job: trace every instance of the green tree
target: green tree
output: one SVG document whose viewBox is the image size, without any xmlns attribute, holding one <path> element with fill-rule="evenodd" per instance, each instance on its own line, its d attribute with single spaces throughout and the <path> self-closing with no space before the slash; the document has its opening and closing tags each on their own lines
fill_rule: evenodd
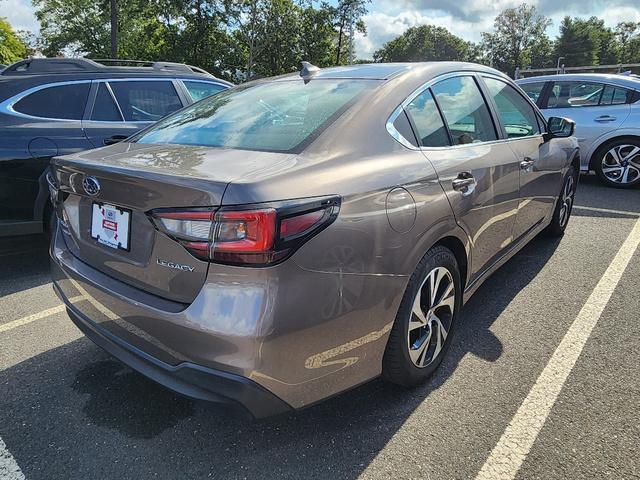
<svg viewBox="0 0 640 480">
<path fill-rule="evenodd" d="M 26 57 L 27 53 L 27 46 L 23 41 L 13 30 L 11 26 L 6 19 L 0 17 L 0 64 L 9 64 Z"/>
<path fill-rule="evenodd" d="M 346 63 L 350 53 L 354 53 L 344 49 L 344 44 L 349 43 L 351 34 L 357 32 L 366 34 L 366 27 L 361 18 L 368 13 L 367 5 L 372 0 L 338 0 L 338 4 L 335 13 L 336 18 L 335 25 L 337 31 L 336 64 Z M 351 32 L 351 25 L 353 25 L 353 32 Z"/>
<path fill-rule="evenodd" d="M 620 57 L 620 63 L 635 63 L 640 62 L 640 22 L 621 22 L 616 26 L 615 33 L 619 47 Z"/>
<path fill-rule="evenodd" d="M 463 61 L 472 60 L 474 56 L 474 49 L 470 43 L 452 34 L 445 28 L 432 25 L 422 25 L 417 27 L 411 27 L 401 35 L 383 45 L 381 49 L 374 52 L 374 61 L 381 62 L 407 62 L 449 60 Z"/>
<path fill-rule="evenodd" d="M 560 34 L 556 42 L 555 57 L 563 56 L 565 65 L 570 66 L 584 66 L 604 64 L 614 64 L 619 62 L 620 56 L 619 48 L 614 31 L 605 26 L 603 21 L 594 16 L 588 19 L 572 18 L 567 16 L 563 20 L 560 27 Z"/>
<path fill-rule="evenodd" d="M 526 67 L 532 64 L 532 54 L 536 48 L 546 48 L 550 43 L 545 32 L 551 21 L 538 13 L 535 7 L 523 3 L 518 7 L 505 9 L 494 19 L 494 31 L 482 34 L 482 45 L 489 63 L 495 67 L 510 74 L 514 72 L 517 67 Z M 547 60 L 548 53 L 542 52 L 542 56 L 536 52 L 533 58 L 538 62 Z"/>
</svg>

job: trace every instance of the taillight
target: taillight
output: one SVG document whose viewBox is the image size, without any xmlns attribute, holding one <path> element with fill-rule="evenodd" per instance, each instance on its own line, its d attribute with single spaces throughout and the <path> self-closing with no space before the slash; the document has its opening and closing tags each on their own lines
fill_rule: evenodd
<svg viewBox="0 0 640 480">
<path fill-rule="evenodd" d="M 339 196 L 301 202 L 293 201 L 238 207 L 222 207 L 216 211 L 212 208 L 204 209 L 159 209 L 149 213 L 157 228 L 178 241 L 193 255 L 200 259 L 220 263 L 238 265 L 267 266 L 285 259 L 310 238 L 318 233 L 336 219 L 341 202 Z"/>
</svg>

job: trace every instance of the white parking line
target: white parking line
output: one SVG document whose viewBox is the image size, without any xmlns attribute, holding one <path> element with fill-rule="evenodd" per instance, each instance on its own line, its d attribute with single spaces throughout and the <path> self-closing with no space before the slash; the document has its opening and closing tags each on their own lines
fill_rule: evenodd
<svg viewBox="0 0 640 480">
<path fill-rule="evenodd" d="M 0 479 L 5 480 L 25 480 L 25 477 L 20 468 L 11 454 L 7 449 L 4 441 L 0 437 Z"/>
<path fill-rule="evenodd" d="M 574 205 L 573 208 L 574 209 L 589 211 L 604 213 L 616 214 L 621 215 L 627 215 L 631 216 L 640 217 L 640 212 L 629 211 L 621 210 L 607 209 L 605 208 L 593 207 Z"/>
<path fill-rule="evenodd" d="M 0 324 L 0 333 L 28 324 L 34 321 L 39 320 L 63 312 L 66 308 L 64 304 L 36 313 L 4 324 Z M 84 299 L 83 295 L 73 297 L 69 300 L 74 303 Z"/>
<path fill-rule="evenodd" d="M 638 221 L 589 297 L 539 377 L 477 475 L 475 480 L 510 480 L 514 478 L 526 458 L 545 422 L 566 380 L 613 293 L 640 242 L 640 219 Z"/>
</svg>

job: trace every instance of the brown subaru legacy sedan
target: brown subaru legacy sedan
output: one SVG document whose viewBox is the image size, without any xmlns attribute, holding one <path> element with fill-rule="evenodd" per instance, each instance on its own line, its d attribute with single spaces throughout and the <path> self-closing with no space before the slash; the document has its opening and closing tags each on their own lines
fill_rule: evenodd
<svg viewBox="0 0 640 480">
<path fill-rule="evenodd" d="M 58 220 L 51 247 L 54 287 L 76 325 L 94 342 L 132 368 L 175 391 L 202 400 L 239 403 L 257 417 L 301 408 L 379 376 L 408 387 L 423 383 L 440 364 L 451 343 L 461 307 L 487 277 L 541 232 L 561 236 L 570 217 L 580 165 L 573 122 L 558 117 L 547 120 L 512 80 L 492 69 L 469 63 L 439 63 L 379 64 L 321 69 L 305 63 L 300 73 L 246 83 L 187 107 L 120 144 L 54 159 L 48 181 Z"/>
</svg>

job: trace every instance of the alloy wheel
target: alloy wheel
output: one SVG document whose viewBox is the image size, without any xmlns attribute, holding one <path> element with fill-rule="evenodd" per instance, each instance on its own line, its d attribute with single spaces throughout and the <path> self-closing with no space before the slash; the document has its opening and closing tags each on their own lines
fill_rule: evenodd
<svg viewBox="0 0 640 480">
<path fill-rule="evenodd" d="M 437 267 L 429 272 L 419 289 L 414 299 L 408 329 L 408 342 L 409 356 L 414 365 L 420 368 L 426 367 L 437 358 L 443 347 L 451 328 L 455 306 L 455 286 L 453 277 L 450 271 L 444 267 Z"/>
<path fill-rule="evenodd" d="M 603 175 L 609 180 L 614 183 L 627 184 L 632 183 L 640 179 L 640 147 L 635 145 L 625 144 L 620 145 L 616 145 L 606 152 L 602 159 L 601 165 Z"/>
<path fill-rule="evenodd" d="M 573 175 L 568 175 L 563 188 L 562 193 L 561 200 L 562 202 L 559 214 L 559 223 L 560 227 L 564 227 L 567 223 L 570 216 L 574 199 L 575 189 L 575 181 Z"/>
</svg>

